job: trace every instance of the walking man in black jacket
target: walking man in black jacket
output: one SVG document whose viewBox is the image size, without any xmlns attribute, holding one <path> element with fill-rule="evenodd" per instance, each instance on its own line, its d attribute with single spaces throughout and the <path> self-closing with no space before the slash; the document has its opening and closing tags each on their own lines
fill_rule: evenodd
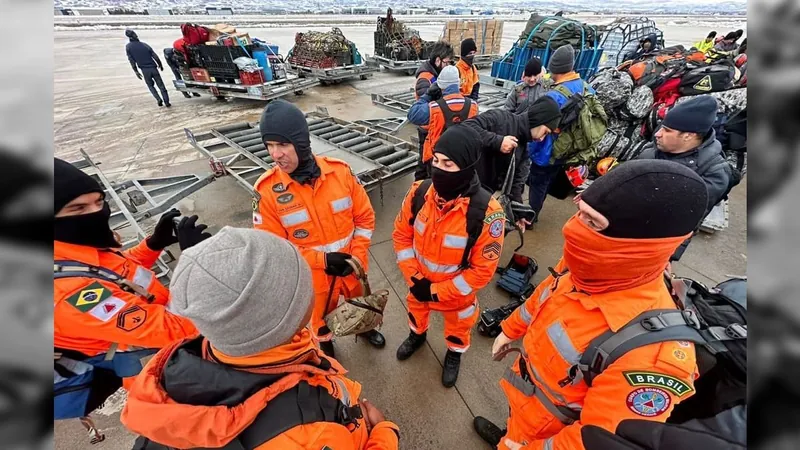
<svg viewBox="0 0 800 450">
<path fill-rule="evenodd" d="M 481 137 L 482 153 L 477 169 L 481 183 L 489 192 L 494 192 L 502 188 L 512 158 L 514 157 L 515 165 L 510 196 L 513 201 L 522 202 L 522 196 L 531 165 L 531 160 L 527 150 L 527 143 L 532 140 L 539 141 L 558 128 L 562 116 L 557 103 L 550 97 L 542 96 L 520 115 L 501 108 L 484 112 L 462 123 L 476 130 Z M 525 223 L 526 228 L 532 225 Z"/>
<path fill-rule="evenodd" d="M 134 72 L 139 79 L 144 79 L 150 91 L 157 101 L 159 107 L 166 105 L 167 107 L 171 106 L 169 99 L 168 93 L 158 70 L 163 71 L 163 66 L 161 61 L 157 55 L 149 45 L 140 41 L 136 33 L 129 28 L 125 33 L 130 41 L 126 46 L 126 51 L 128 59 Z M 157 85 L 161 93 L 161 97 L 154 86 Z"/>
</svg>

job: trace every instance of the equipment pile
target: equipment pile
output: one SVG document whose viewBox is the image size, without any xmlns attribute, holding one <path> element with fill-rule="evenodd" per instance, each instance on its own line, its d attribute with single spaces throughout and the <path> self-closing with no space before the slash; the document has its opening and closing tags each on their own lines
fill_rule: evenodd
<svg viewBox="0 0 800 450">
<path fill-rule="evenodd" d="M 335 27 L 329 32 L 321 32 L 311 31 L 304 33 L 297 33 L 295 37 L 295 44 L 287 60 L 293 65 L 314 68 L 331 68 L 361 63 L 360 57 L 354 43 L 346 39 L 340 29 Z"/>
<path fill-rule="evenodd" d="M 378 17 L 376 30 L 374 33 L 374 49 L 375 55 L 399 61 L 413 61 L 417 60 L 428 59 L 429 48 L 433 45 L 433 42 L 424 41 L 420 36 L 418 31 L 408 27 L 401 22 L 393 18 L 391 8 L 389 8 L 386 17 Z"/>
<path fill-rule="evenodd" d="M 469 38 L 474 39 L 477 47 L 477 55 L 494 54 L 499 54 L 502 40 L 504 22 L 501 20 L 488 19 L 478 20 L 466 20 L 456 19 L 445 22 L 442 40 L 451 44 L 456 55 L 460 54 L 460 46 L 462 41 Z"/>
<path fill-rule="evenodd" d="M 219 24 L 209 27 L 188 23 L 180 25 L 183 37 L 173 44 L 183 74 L 189 79 L 202 82 L 214 82 L 251 85 L 286 78 L 286 72 L 283 59 L 278 53 L 278 46 L 250 38 L 248 33 L 238 33 L 233 26 L 226 24 Z"/>
<path fill-rule="evenodd" d="M 732 165 L 741 173 L 745 172 L 746 138 L 746 118 L 747 101 L 746 88 L 741 85 L 740 73 L 734 62 L 732 55 L 716 53 L 705 54 L 682 46 L 672 46 L 647 55 L 635 61 L 627 61 L 619 66 L 600 70 L 589 82 L 596 91 L 598 99 L 603 106 L 609 118 L 608 129 L 598 147 L 598 161 L 610 156 L 620 161 L 635 159 L 653 136 L 668 111 L 677 104 L 697 95 L 709 95 L 715 97 L 719 106 L 717 121 L 713 127 Z"/>
</svg>

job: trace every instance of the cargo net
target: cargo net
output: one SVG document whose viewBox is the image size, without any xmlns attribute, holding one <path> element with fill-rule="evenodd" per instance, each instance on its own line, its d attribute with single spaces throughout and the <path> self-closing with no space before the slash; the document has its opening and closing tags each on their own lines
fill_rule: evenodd
<svg viewBox="0 0 800 450">
<path fill-rule="evenodd" d="M 321 32 L 311 31 L 304 33 L 297 33 L 295 37 L 295 44 L 288 62 L 294 65 L 312 68 L 334 68 L 353 64 L 355 47 L 353 43 L 346 39 L 339 28 L 332 28 L 331 32 Z"/>
<path fill-rule="evenodd" d="M 408 27 L 403 23 L 393 18 L 391 13 L 391 9 L 389 9 L 386 17 L 379 17 L 377 23 L 377 27 L 374 33 L 374 49 L 376 55 L 399 61 L 411 61 L 423 59 L 428 59 L 430 49 L 434 43 L 423 40 L 419 35 L 418 31 Z"/>
<path fill-rule="evenodd" d="M 548 41 L 552 50 L 564 45 L 571 45 L 577 49 L 582 49 L 582 36 L 584 46 L 590 46 L 594 44 L 596 31 L 595 27 L 582 23 L 577 23 L 573 21 L 554 17 L 549 18 L 533 13 L 529 19 L 525 28 L 518 39 L 517 46 L 521 47 L 527 43 L 526 48 L 547 48 Z M 537 29 L 533 36 L 528 40 L 529 35 L 535 30 L 533 29 Z"/>
</svg>

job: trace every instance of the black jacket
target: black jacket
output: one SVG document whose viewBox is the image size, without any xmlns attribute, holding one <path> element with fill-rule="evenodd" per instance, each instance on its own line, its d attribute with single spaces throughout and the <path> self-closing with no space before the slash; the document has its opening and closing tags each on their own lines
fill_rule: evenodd
<svg viewBox="0 0 800 450">
<path fill-rule="evenodd" d="M 153 69 L 157 67 L 163 70 L 163 66 L 158 56 L 148 44 L 135 40 L 133 40 L 126 45 L 126 51 L 128 59 L 135 71 L 137 65 L 139 69 Z"/>
<path fill-rule="evenodd" d="M 431 81 L 425 78 L 420 78 L 419 75 L 425 72 L 432 73 L 434 81 L 438 75 L 438 73 L 432 64 L 428 61 L 424 61 L 417 70 L 415 74 L 416 79 L 415 86 L 415 93 L 418 98 L 426 94 L 428 89 L 431 85 Z"/>
<path fill-rule="evenodd" d="M 511 160 L 512 155 L 502 153 L 500 149 L 504 136 L 515 136 L 518 140 L 518 145 L 513 154 L 515 161 L 515 171 L 512 184 L 511 195 L 512 200 L 522 202 L 522 196 L 529 172 L 531 162 L 527 149 L 527 144 L 530 139 L 530 130 L 527 114 L 518 115 L 503 109 L 493 109 L 480 114 L 476 117 L 463 122 L 475 130 L 481 135 L 482 155 L 477 169 L 482 185 L 491 192 L 501 189 Z"/>
<path fill-rule="evenodd" d="M 716 204 L 720 202 L 727 192 L 731 176 L 731 167 L 722 155 L 722 148 L 713 129 L 712 129 L 701 144 L 696 149 L 680 154 L 670 154 L 659 151 L 653 142 L 648 144 L 637 159 L 656 159 L 676 162 L 693 170 L 702 178 L 706 185 L 708 193 L 708 202 L 706 214 L 710 212 Z"/>
</svg>

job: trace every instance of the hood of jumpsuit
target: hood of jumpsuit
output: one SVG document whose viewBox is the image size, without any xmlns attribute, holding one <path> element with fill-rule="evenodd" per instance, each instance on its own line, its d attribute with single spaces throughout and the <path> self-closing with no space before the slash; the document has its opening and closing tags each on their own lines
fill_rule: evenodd
<svg viewBox="0 0 800 450">
<path fill-rule="evenodd" d="M 268 104 L 262 114 L 259 124 L 262 142 L 273 141 L 292 144 L 297 154 L 298 160 L 298 167 L 289 176 L 300 184 L 308 184 L 320 177 L 321 171 L 312 152 L 310 141 L 310 134 L 305 116 L 296 106 L 282 99 L 277 99 Z"/>
<path fill-rule="evenodd" d="M 178 448 L 221 448 L 234 440 L 277 395 L 291 388 L 301 381 L 306 381 L 315 377 L 346 373 L 345 369 L 337 362 L 322 355 L 317 348 L 310 330 L 304 328 L 288 343 L 257 354 L 243 357 L 231 357 L 221 353 L 202 337 L 189 341 L 177 342 L 159 351 L 137 378 L 129 393 L 121 419 L 128 429 L 163 445 Z"/>
</svg>

